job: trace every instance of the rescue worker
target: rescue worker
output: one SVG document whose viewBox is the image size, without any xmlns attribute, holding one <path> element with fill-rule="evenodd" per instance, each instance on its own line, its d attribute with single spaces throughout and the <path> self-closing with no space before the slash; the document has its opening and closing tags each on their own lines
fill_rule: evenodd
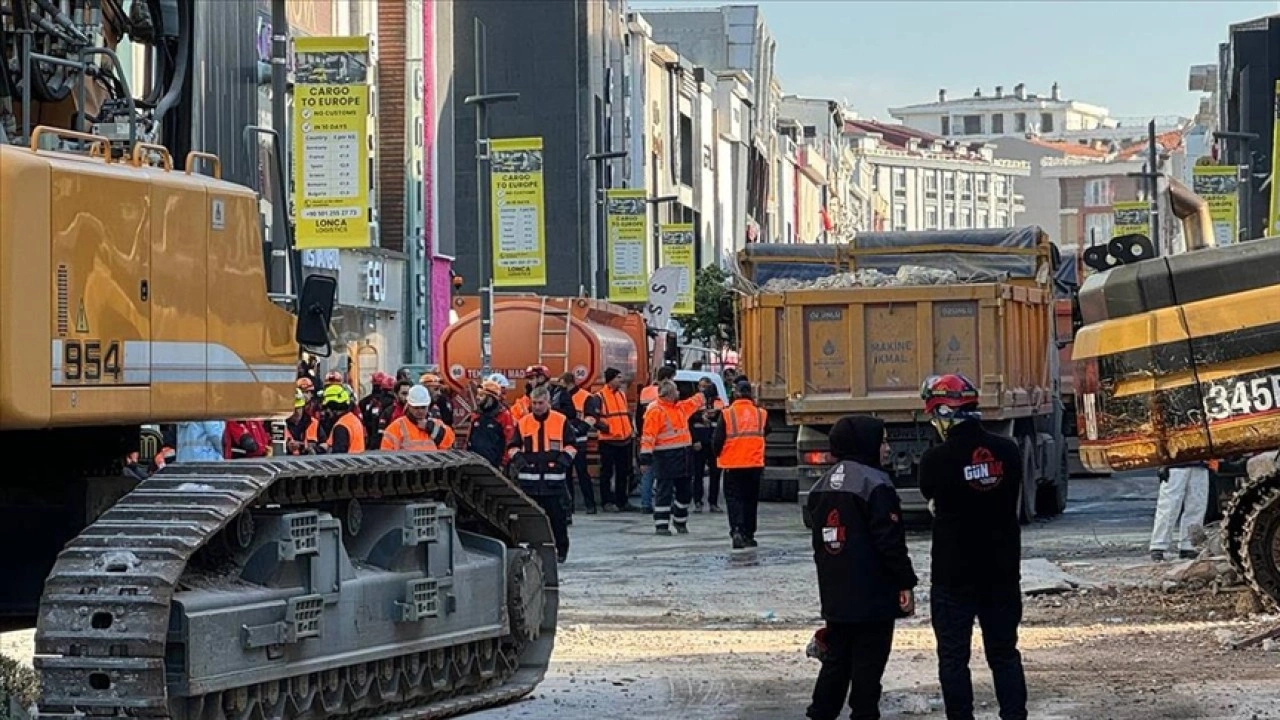
<svg viewBox="0 0 1280 720">
<path fill-rule="evenodd" d="M 390 417 L 389 422 L 394 421 L 405 414 L 405 406 L 409 389 L 413 386 L 413 382 L 406 379 L 401 379 L 396 381 L 393 393 L 395 400 L 394 406 Z"/>
<path fill-rule="evenodd" d="M 550 394 L 546 387 L 535 387 L 528 396 L 530 403 L 529 411 L 516 423 L 516 433 L 508 452 L 508 472 L 519 484 L 521 489 L 543 508 L 551 522 L 559 562 L 565 562 L 569 548 L 567 516 L 563 503 L 563 489 L 576 451 L 566 417 L 551 409 Z"/>
<path fill-rule="evenodd" d="M 454 412 L 452 402 L 447 389 L 439 376 L 433 373 L 427 373 L 421 376 L 419 383 L 428 389 L 432 397 L 431 416 L 441 420 L 451 427 L 454 423 Z"/>
<path fill-rule="evenodd" d="M 371 392 L 359 402 L 360 415 L 364 424 L 367 441 L 370 447 L 379 447 L 381 443 L 381 436 L 392 420 L 396 399 L 393 393 L 394 379 L 386 373 L 379 371 L 372 374 L 370 383 L 372 387 Z"/>
<path fill-rule="evenodd" d="M 177 462 L 203 462 L 224 460 L 223 439 L 226 423 L 222 421 L 202 421 L 177 423 L 177 447 L 176 458 Z"/>
<path fill-rule="evenodd" d="M 452 449 L 456 439 L 454 431 L 444 421 L 430 416 L 432 401 L 431 393 L 425 386 L 415 385 L 410 388 L 406 404 L 406 414 L 389 425 L 382 436 L 380 450 L 422 452 Z"/>
<path fill-rule="evenodd" d="M 847 698 L 853 720 L 878 720 L 882 678 L 891 650 L 895 619 L 914 613 L 914 588 L 918 582 L 908 552 L 899 499 L 888 474 L 882 469 L 891 454 L 883 421 L 865 416 L 847 416 L 838 420 L 829 434 L 830 453 L 838 460 L 810 490 L 807 508 L 814 519 L 811 537 L 825 627 L 815 635 L 821 667 L 806 716 L 815 720 L 836 720 Z M 752 405 L 747 409 L 766 414 Z M 727 494 L 733 480 L 726 480 Z"/>
<path fill-rule="evenodd" d="M 704 484 L 704 469 L 706 477 L 705 497 L 712 513 L 720 513 L 719 500 L 721 481 L 721 470 L 717 463 L 718 451 L 713 449 L 713 437 L 725 405 L 714 383 L 709 377 L 699 379 L 696 409 L 689 422 L 696 448 L 693 466 L 693 493 L 695 514 L 703 512 Z"/>
<path fill-rule="evenodd" d="M 515 426 L 509 411 L 501 402 L 503 390 L 499 384 L 492 380 L 485 380 L 477 393 L 477 410 L 472 413 L 467 441 L 467 449 L 480 455 L 496 468 L 502 468 L 505 453 L 514 438 Z"/>
<path fill-rule="evenodd" d="M 303 394 L 305 401 L 305 408 L 307 413 L 312 417 L 318 420 L 320 418 L 322 411 L 321 403 L 315 392 L 314 384 L 311 378 L 307 377 L 300 377 L 296 383 L 296 389 Z"/>
<path fill-rule="evenodd" d="M 295 394 L 294 411 L 290 417 L 286 419 L 286 430 L 288 434 L 286 441 L 286 452 L 291 455 L 314 454 L 320 451 L 323 439 L 320 435 L 320 421 L 312 417 L 307 411 L 307 399 L 299 389 Z"/>
<path fill-rule="evenodd" d="M 933 511 L 931 614 L 939 661 L 939 677 L 948 720 L 974 720 L 973 695 L 969 666 L 972 633 L 975 617 L 980 623 L 987 662 L 991 670 L 1002 720 L 1026 720 L 1027 689 L 1016 637 L 1021 618 L 1019 494 L 1023 483 L 1021 454 L 1014 440 L 984 430 L 978 410 L 979 391 L 965 376 L 952 374 L 928 379 L 922 390 L 926 413 L 944 441 L 924 452 L 919 465 L 919 489 Z"/>
<path fill-rule="evenodd" d="M 1191 539 L 1193 526 L 1203 526 L 1208 503 L 1211 464 L 1194 462 L 1162 468 L 1159 473 L 1160 482 L 1151 538 L 1149 546 L 1151 559 L 1156 562 L 1162 562 L 1173 549 L 1172 544 L 1175 524 L 1177 528 L 1178 555 L 1182 559 L 1191 559 L 1198 556 Z"/>
<path fill-rule="evenodd" d="M 573 373 L 569 372 L 559 377 L 556 391 L 553 393 L 552 408 L 568 417 L 574 437 L 574 444 L 579 451 L 575 457 L 568 486 L 571 500 L 570 515 L 573 511 L 572 494 L 573 482 L 576 478 L 586 512 L 590 515 L 598 514 L 588 465 L 587 450 L 593 421 L 587 413 L 592 394 L 577 385 L 577 379 Z"/>
<path fill-rule="evenodd" d="M 351 393 L 340 383 L 327 385 L 322 394 L 324 413 L 321 429 L 326 435 L 325 446 L 326 452 L 336 454 L 354 454 L 363 453 L 366 447 L 364 426 L 351 411 L 352 405 Z"/>
<path fill-rule="evenodd" d="M 525 369 L 525 376 L 527 380 L 525 388 L 525 394 L 516 401 L 510 408 L 514 420 L 518 423 L 523 417 L 531 411 L 531 394 L 534 389 L 546 385 L 550 378 L 550 370 L 542 365 L 531 365 Z"/>
<path fill-rule="evenodd" d="M 604 373 L 605 384 L 596 394 L 601 402 L 596 424 L 600 462 L 600 474 L 599 481 L 602 507 L 607 512 L 625 512 L 633 509 L 628 502 L 628 496 L 633 476 L 633 443 L 635 432 L 628 401 L 624 391 L 626 379 L 618 369 L 610 367 Z"/>
<path fill-rule="evenodd" d="M 690 469 L 693 442 L 688 422 L 689 414 L 679 402 L 679 390 L 672 380 L 663 380 L 658 386 L 658 399 L 646 409 L 641 439 L 639 461 L 642 468 L 652 471 L 655 487 L 653 513 L 656 535 L 671 535 L 670 525 L 674 524 L 676 532 L 683 534 L 688 533 L 687 522 L 692 496 Z"/>
<path fill-rule="evenodd" d="M 223 440 L 224 459 L 262 458 L 271 455 L 271 443 L 270 436 L 264 424 L 260 421 L 243 420 L 226 422 Z"/>
<path fill-rule="evenodd" d="M 676 370 L 671 366 L 665 365 L 657 369 L 652 383 L 641 390 L 637 410 L 637 425 L 643 428 L 644 418 L 647 412 L 647 408 L 659 399 L 659 387 L 662 382 L 675 380 Z M 646 470 L 642 465 L 642 471 L 640 487 L 640 513 L 649 514 L 654 513 L 653 496 L 654 479 L 651 467 Z"/>
<path fill-rule="evenodd" d="M 724 410 L 714 428 L 714 435 L 710 443 L 714 461 L 724 472 L 724 490 L 728 510 L 732 547 L 738 549 L 758 546 L 755 537 L 760 485 L 765 465 L 765 441 L 768 431 L 768 412 L 755 405 L 750 385 L 740 385 L 735 391 L 735 399 L 728 409 Z"/>
</svg>

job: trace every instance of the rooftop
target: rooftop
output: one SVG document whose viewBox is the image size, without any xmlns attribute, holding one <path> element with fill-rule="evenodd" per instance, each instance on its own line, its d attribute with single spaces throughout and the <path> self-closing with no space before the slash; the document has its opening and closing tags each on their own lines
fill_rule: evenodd
<svg viewBox="0 0 1280 720">
<path fill-rule="evenodd" d="M 1044 140 L 1036 137 L 1028 137 L 1027 142 L 1037 146 L 1061 152 L 1065 156 L 1103 159 L 1110 154 L 1108 150 L 1077 142 Z"/>
<path fill-rule="evenodd" d="M 922 114 L 953 110 L 959 107 L 974 108 L 989 106 L 1017 107 L 1024 104 L 1030 107 L 1069 107 L 1077 111 L 1101 117 L 1109 116 L 1109 112 L 1106 108 L 1062 97 L 1059 84 L 1054 83 L 1048 95 L 1040 95 L 1026 92 L 1025 85 L 1020 83 L 1013 87 L 1013 92 L 1007 94 L 1003 86 L 995 86 L 994 92 L 984 92 L 980 86 L 971 94 L 959 94 L 951 95 L 946 88 L 939 89 L 937 101 L 917 104 L 890 109 L 890 114 L 896 117 L 903 115 Z"/>
</svg>

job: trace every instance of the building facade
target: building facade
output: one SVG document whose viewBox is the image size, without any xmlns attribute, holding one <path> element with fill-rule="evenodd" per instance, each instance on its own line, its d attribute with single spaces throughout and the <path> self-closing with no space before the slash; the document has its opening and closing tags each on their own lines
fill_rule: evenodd
<svg viewBox="0 0 1280 720">
<path fill-rule="evenodd" d="M 1054 83 L 1048 96 L 1027 93 L 1024 83 L 1017 83 L 1011 93 L 1006 93 L 1003 86 L 996 86 L 993 93 L 985 93 L 980 87 L 970 96 L 952 96 L 945 88 L 938 91 L 938 101 L 889 109 L 890 115 L 906 126 L 943 137 L 962 137 L 968 140 L 984 140 L 1006 136 L 1037 135 L 1043 137 L 1056 137 L 1071 133 L 1109 128 L 1116 124 L 1105 107 L 1063 98 L 1058 84 Z"/>
</svg>

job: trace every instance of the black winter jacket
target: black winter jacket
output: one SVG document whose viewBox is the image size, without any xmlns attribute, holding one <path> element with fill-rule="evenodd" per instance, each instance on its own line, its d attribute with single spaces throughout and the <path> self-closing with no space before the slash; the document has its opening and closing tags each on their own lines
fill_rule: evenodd
<svg viewBox="0 0 1280 720">
<path fill-rule="evenodd" d="M 965 421 L 953 427 L 944 443 L 925 451 L 919 466 L 919 486 L 923 496 L 934 503 L 931 583 L 939 585 L 965 587 L 1019 582 L 1020 576 L 1020 528 L 1018 516 L 1019 489 L 1023 482 L 1022 457 L 1017 444 L 1010 438 L 988 432 L 976 421 Z"/>
<path fill-rule="evenodd" d="M 504 410 L 501 406 L 496 405 L 488 411 L 479 411 L 472 414 L 467 449 L 482 456 L 495 468 L 501 468 L 508 441 L 503 427 L 497 418 Z"/>
<path fill-rule="evenodd" d="M 828 621 L 849 623 L 880 621 L 901 617 L 898 592 L 914 588 L 917 581 L 907 549 L 898 496 L 888 476 L 884 471 L 850 460 L 837 462 L 813 487 L 808 497 L 808 509 L 813 519 L 812 542 L 817 570 L 823 618 Z"/>
</svg>

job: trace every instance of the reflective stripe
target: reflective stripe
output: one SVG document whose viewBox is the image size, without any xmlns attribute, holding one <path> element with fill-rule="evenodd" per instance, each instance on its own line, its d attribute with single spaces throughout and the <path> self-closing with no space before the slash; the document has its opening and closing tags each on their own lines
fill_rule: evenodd
<svg viewBox="0 0 1280 720">
<path fill-rule="evenodd" d="M 521 480 L 536 481 L 549 481 L 564 480 L 568 474 L 562 473 L 535 473 L 521 472 L 517 474 L 517 479 Z"/>
</svg>

